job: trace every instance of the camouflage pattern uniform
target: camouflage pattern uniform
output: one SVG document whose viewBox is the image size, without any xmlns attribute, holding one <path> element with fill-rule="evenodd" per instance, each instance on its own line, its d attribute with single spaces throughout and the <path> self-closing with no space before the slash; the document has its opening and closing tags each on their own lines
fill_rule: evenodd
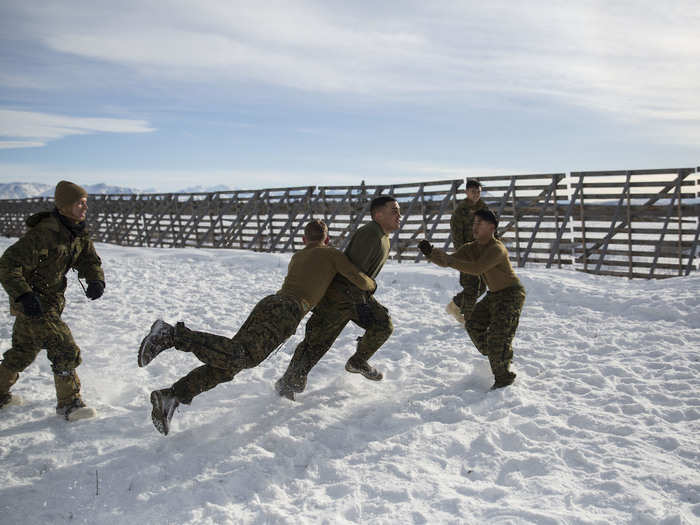
<svg viewBox="0 0 700 525">
<path fill-rule="evenodd" d="M 482 198 L 472 204 L 467 198 L 457 206 L 451 217 L 450 224 L 451 234 L 455 250 L 457 250 L 463 245 L 474 240 L 472 228 L 476 211 L 487 207 Z M 458 306 L 466 322 L 470 317 L 476 301 L 486 290 L 486 286 L 481 277 L 464 273 L 460 273 L 459 282 L 463 289 L 453 298 L 453 302 Z"/>
<path fill-rule="evenodd" d="M 67 406 L 80 397 L 80 382 L 75 370 L 81 362 L 80 350 L 74 340 L 69 328 L 61 318 L 65 303 L 64 293 L 67 283 L 66 274 L 71 269 L 78 270 L 78 277 L 91 281 L 104 281 L 104 275 L 99 258 L 84 223 L 72 225 L 56 211 L 38 213 L 29 217 L 26 222 L 30 229 L 24 236 L 6 250 L 0 259 L 0 282 L 9 296 L 11 314 L 16 317 L 12 337 L 12 347 L 4 353 L 4 358 L 0 366 L 0 395 L 6 394 L 21 372 L 32 363 L 41 349 L 46 348 L 54 376 L 58 409 Z M 16 299 L 29 291 L 37 295 L 44 314 L 38 317 L 28 317 L 22 310 Z"/>
<path fill-rule="evenodd" d="M 176 323 L 174 341 L 176 349 L 192 353 L 205 364 L 195 369 L 174 384 L 172 390 L 179 402 L 189 404 L 196 395 L 213 388 L 220 383 L 231 381 L 239 371 L 256 366 L 266 359 L 274 350 L 293 334 L 306 312 L 301 302 L 294 297 L 276 294 L 265 297 L 257 304 L 236 335 L 232 338 L 190 330 L 181 323 Z"/>
<path fill-rule="evenodd" d="M 485 297 L 477 303 L 466 326 L 467 331 L 474 345 L 481 354 L 488 357 L 492 372 L 497 379 L 508 375 L 510 364 L 513 358 L 512 342 L 517 329 L 526 294 L 522 285 L 518 283 L 508 288 L 495 292 L 489 291 Z"/>
<path fill-rule="evenodd" d="M 372 294 L 362 291 L 339 275 L 332 282 L 323 298 L 306 324 L 304 340 L 297 346 L 289 365 L 281 381 L 293 387 L 297 393 L 305 388 L 306 378 L 310 371 L 327 352 L 350 320 L 365 330 L 365 334 L 359 338 L 355 354 L 350 359 L 366 363 L 393 332 L 393 324 L 387 309 L 377 301 Z M 358 269 L 374 279 L 388 258 L 390 247 L 389 237 L 375 220 L 357 229 L 344 253 Z"/>
</svg>

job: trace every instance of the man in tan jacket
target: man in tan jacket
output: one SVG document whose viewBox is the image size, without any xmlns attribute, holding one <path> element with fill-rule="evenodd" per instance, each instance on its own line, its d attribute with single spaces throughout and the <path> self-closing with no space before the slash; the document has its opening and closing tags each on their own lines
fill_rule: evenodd
<svg viewBox="0 0 700 525">
<path fill-rule="evenodd" d="M 488 294 L 476 304 L 466 328 L 472 341 L 480 353 L 488 357 L 495 380 L 492 389 L 501 388 L 512 384 L 517 375 L 509 370 L 513 356 L 512 343 L 519 321 L 526 294 L 510 263 L 507 250 L 501 241 L 495 238 L 498 222 L 494 214 L 486 209 L 476 211 L 473 229 L 475 240 L 464 245 L 451 255 L 438 248 L 432 248 L 427 241 L 421 241 L 420 248 L 430 261 L 440 266 L 454 268 L 463 273 L 483 277 L 488 287 Z"/>
<path fill-rule="evenodd" d="M 138 365 L 142 367 L 147 365 L 164 350 L 171 348 L 194 354 L 204 365 L 197 368 L 168 388 L 153 391 L 150 397 L 152 405 L 152 421 L 159 432 L 167 435 L 174 410 L 180 403 L 190 404 L 195 396 L 213 388 L 220 383 L 231 381 L 240 370 L 257 366 L 294 333 L 304 315 L 320 301 L 336 274 L 341 274 L 357 287 L 366 291 L 373 291 L 376 287 L 374 280 L 358 270 L 341 251 L 326 245 L 328 237 L 328 227 L 320 220 L 313 220 L 306 225 L 304 232 L 305 248 L 293 255 L 288 267 L 288 272 L 281 289 L 259 301 L 245 322 L 233 338 L 190 330 L 181 321 L 174 327 L 159 319 L 154 322 L 149 333 L 142 341 L 138 356 Z"/>
</svg>

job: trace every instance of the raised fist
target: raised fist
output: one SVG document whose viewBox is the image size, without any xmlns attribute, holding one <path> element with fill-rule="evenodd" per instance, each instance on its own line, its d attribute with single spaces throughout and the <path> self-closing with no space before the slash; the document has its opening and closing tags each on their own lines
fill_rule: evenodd
<svg viewBox="0 0 700 525">
<path fill-rule="evenodd" d="M 424 239 L 425 240 L 421 240 L 418 244 L 418 247 L 423 254 L 427 257 L 431 255 L 433 247 L 432 246 L 430 242 Z"/>
</svg>

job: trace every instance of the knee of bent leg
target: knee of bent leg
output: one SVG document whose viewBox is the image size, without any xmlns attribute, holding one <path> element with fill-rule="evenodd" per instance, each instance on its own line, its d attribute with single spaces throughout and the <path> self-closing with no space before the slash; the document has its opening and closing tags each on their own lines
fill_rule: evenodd
<svg viewBox="0 0 700 525">
<path fill-rule="evenodd" d="M 237 370 L 254 368 L 263 362 L 268 356 L 270 352 L 264 351 L 257 351 L 247 351 L 237 358 L 234 361 L 230 368 Z"/>
<path fill-rule="evenodd" d="M 390 337 L 394 330 L 393 324 L 390 318 L 387 318 L 386 320 L 380 323 L 376 323 L 370 327 L 362 338 L 362 340 L 370 346 L 374 346 L 378 348 L 381 345 Z"/>
<path fill-rule="evenodd" d="M 47 351 L 48 357 L 52 364 L 52 368 L 54 371 L 69 370 L 74 370 L 80 365 L 82 361 L 79 347 L 74 344 L 72 345 L 68 345 L 57 348 L 48 348 Z"/>
<path fill-rule="evenodd" d="M 374 321 L 367 329 L 363 338 L 364 339 L 371 340 L 382 343 L 390 337 L 394 330 L 393 322 L 388 314 L 374 319 Z"/>
<path fill-rule="evenodd" d="M 30 349 L 14 348 L 14 346 L 11 350 L 5 353 L 2 363 L 9 370 L 19 373 L 26 369 L 35 359 L 40 349 Z"/>
<path fill-rule="evenodd" d="M 26 355 L 22 355 L 10 356 L 12 357 L 6 355 L 2 362 L 8 370 L 19 373 L 32 364 L 35 358 Z"/>
<path fill-rule="evenodd" d="M 374 324 L 368 329 L 379 334 L 383 335 L 386 340 L 393 332 L 394 330 L 392 319 L 387 309 L 381 305 L 377 305 L 379 308 L 375 308 L 373 313 L 374 319 Z"/>
<path fill-rule="evenodd" d="M 387 339 L 389 337 L 390 337 L 394 330 L 394 326 L 392 320 L 390 316 L 387 316 L 387 318 L 384 327 Z"/>
</svg>

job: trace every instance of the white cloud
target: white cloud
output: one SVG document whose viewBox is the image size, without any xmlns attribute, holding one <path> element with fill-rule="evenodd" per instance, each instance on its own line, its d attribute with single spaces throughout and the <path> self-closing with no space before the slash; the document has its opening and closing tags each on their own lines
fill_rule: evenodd
<svg viewBox="0 0 700 525">
<path fill-rule="evenodd" d="M 45 145 L 45 141 L 58 139 L 72 135 L 80 135 L 98 133 L 141 133 L 154 131 L 146 121 L 125 119 L 76 117 L 5 109 L 0 109 L 0 137 L 35 139 L 28 141 L 2 141 L 0 148 L 6 149 L 14 147 L 37 147 Z"/>
<path fill-rule="evenodd" d="M 409 97 L 430 101 L 439 98 L 456 105 L 465 100 L 476 106 L 516 98 L 555 100 L 623 120 L 680 122 L 700 120 L 697 95 L 700 91 L 700 69 L 696 66 L 700 50 L 700 11 L 695 0 L 665 2 L 629 0 L 612 3 L 594 0 L 555 3 L 548 1 L 517 3 L 505 0 L 487 2 L 449 1 L 392 3 L 385 6 L 372 2 L 345 3 L 277 1 L 257 3 L 204 0 L 195 7 L 183 2 L 78 2 L 69 9 L 61 4 L 15 6 L 24 21 L 22 34 L 58 52 L 126 67 L 145 76 L 219 85 L 226 90 L 235 80 L 316 92 L 361 94 L 386 98 Z"/>
<path fill-rule="evenodd" d="M 45 142 L 29 141 L 0 141 L 0 149 L 13 149 L 24 148 L 41 147 L 45 145 Z"/>
</svg>

